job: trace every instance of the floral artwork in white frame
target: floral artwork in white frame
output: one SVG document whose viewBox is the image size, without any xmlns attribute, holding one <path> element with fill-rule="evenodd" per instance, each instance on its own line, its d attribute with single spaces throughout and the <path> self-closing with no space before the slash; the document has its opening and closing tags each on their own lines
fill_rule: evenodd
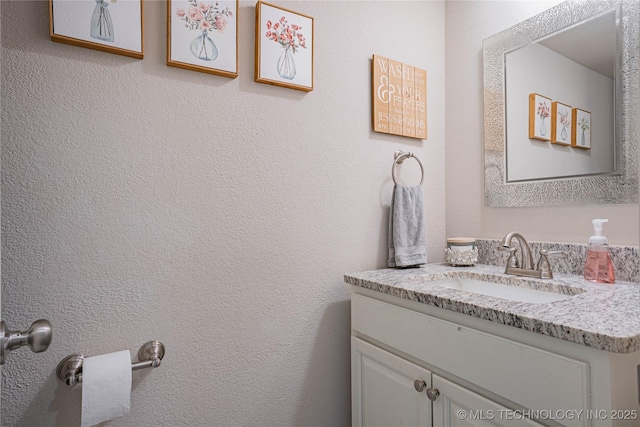
<svg viewBox="0 0 640 427">
<path fill-rule="evenodd" d="M 305 91 L 313 91 L 314 65 L 314 21 L 312 17 L 264 2 L 259 1 L 256 5 L 256 42 L 255 81 Z"/>
<path fill-rule="evenodd" d="M 551 99 L 535 93 L 529 94 L 529 138 L 544 141 L 550 141 L 551 133 L 551 107 L 552 101 Z"/>
<path fill-rule="evenodd" d="M 175 67 L 233 78 L 238 77 L 238 1 L 210 0 L 167 0 L 167 65 Z"/>
<path fill-rule="evenodd" d="M 552 102 L 551 115 L 552 122 L 551 131 L 551 143 L 562 145 L 571 145 L 572 137 L 572 107 L 558 102 Z"/>
<path fill-rule="evenodd" d="M 50 37 L 52 41 L 123 55 L 139 59 L 143 59 L 143 0 L 102 0 L 88 1 L 66 0 L 49 0 L 49 17 Z"/>
<path fill-rule="evenodd" d="M 572 116 L 573 125 L 572 146 L 576 148 L 587 149 L 591 149 L 591 127 L 592 129 L 591 113 L 579 108 L 574 108 Z"/>
</svg>

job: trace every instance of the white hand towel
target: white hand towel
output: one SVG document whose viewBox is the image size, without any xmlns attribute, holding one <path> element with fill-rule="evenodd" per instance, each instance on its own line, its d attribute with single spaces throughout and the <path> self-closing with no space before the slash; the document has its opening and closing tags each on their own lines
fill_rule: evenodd
<svg viewBox="0 0 640 427">
<path fill-rule="evenodd" d="M 389 219 L 389 248 L 388 267 L 406 267 L 422 265 L 427 263 L 424 215 L 423 208 L 423 195 L 421 186 L 407 187 L 396 183 L 394 188 Z"/>
</svg>

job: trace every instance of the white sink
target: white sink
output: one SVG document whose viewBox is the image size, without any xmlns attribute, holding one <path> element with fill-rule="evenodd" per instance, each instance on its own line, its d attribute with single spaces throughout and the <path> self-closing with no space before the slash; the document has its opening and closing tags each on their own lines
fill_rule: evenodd
<svg viewBox="0 0 640 427">
<path fill-rule="evenodd" d="M 451 278 L 449 279 L 427 282 L 431 285 L 436 285 L 458 290 L 500 298 L 513 301 L 532 303 L 545 303 L 564 300 L 572 298 L 574 295 L 553 292 L 517 286 L 513 286 L 489 282 L 467 278 Z"/>
</svg>

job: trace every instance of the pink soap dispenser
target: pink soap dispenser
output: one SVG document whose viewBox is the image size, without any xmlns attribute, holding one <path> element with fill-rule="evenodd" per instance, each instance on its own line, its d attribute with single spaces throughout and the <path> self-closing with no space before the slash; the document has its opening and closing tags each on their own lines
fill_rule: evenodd
<svg viewBox="0 0 640 427">
<path fill-rule="evenodd" d="M 592 219 L 594 234 L 590 238 L 586 261 L 584 271 L 584 279 L 600 283 L 615 283 L 615 274 L 608 248 L 607 239 L 602 233 L 602 224 L 609 221 L 606 219 Z"/>
</svg>

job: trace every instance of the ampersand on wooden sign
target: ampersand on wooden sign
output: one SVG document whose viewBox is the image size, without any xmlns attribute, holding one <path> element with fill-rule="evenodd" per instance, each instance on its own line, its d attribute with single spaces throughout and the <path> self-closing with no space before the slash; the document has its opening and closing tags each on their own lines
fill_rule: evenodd
<svg viewBox="0 0 640 427">
<path fill-rule="evenodd" d="M 372 61 L 372 100 L 373 114 L 372 121 L 374 131 L 421 139 L 427 139 L 427 72 L 422 69 L 380 56 L 374 55 Z"/>
</svg>

